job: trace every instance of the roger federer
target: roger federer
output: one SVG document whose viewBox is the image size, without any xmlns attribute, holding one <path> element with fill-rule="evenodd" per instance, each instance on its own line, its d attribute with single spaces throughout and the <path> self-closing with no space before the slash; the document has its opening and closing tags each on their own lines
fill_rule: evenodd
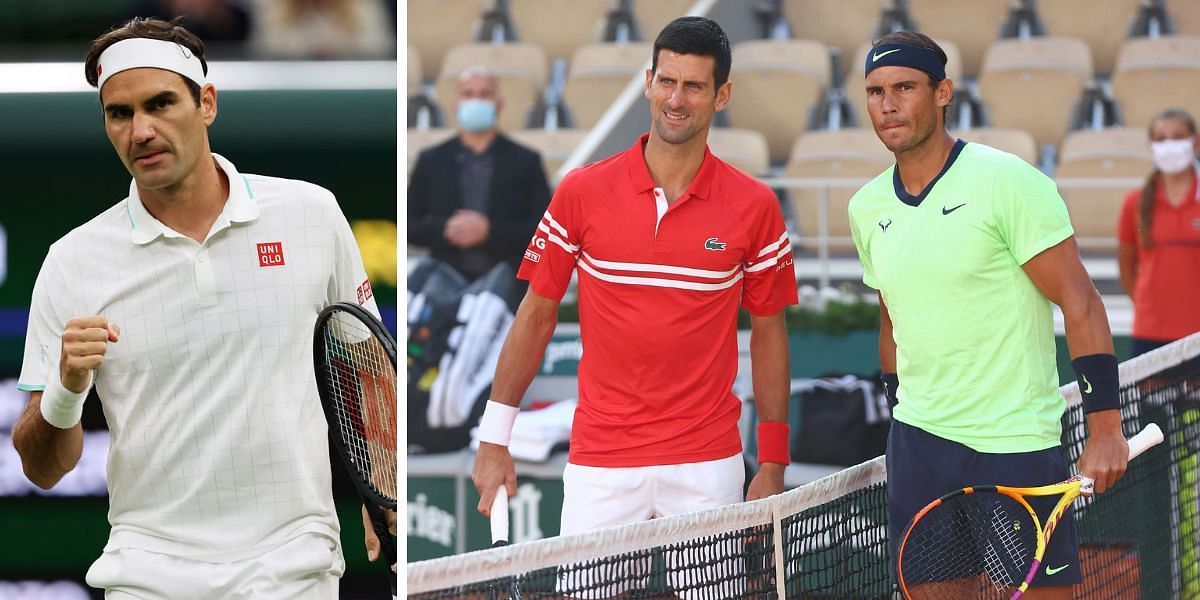
<svg viewBox="0 0 1200 600">
<path fill-rule="evenodd" d="M 50 246 L 35 285 L 19 387 L 31 397 L 12 434 L 27 476 L 40 487 L 49 488 L 76 465 L 82 449 L 81 407 L 89 390 L 97 389 L 112 438 L 107 464 L 111 533 L 102 554 L 87 572 L 87 583 L 105 590 L 105 598 L 335 599 L 344 565 L 331 485 L 325 425 L 314 382 L 311 352 L 312 327 L 320 308 L 337 301 L 355 301 L 378 313 L 350 227 L 331 192 L 304 182 L 246 174 L 210 149 L 207 128 L 217 116 L 217 91 L 208 81 L 203 42 L 171 21 L 136 19 L 94 40 L 85 64 L 87 82 L 98 88 L 105 132 L 133 179 L 126 197 Z"/>
</svg>

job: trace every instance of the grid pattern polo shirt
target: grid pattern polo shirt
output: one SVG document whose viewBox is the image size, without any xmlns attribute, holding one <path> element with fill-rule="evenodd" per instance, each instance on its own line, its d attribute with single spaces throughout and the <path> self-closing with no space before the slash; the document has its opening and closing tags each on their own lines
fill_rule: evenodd
<svg viewBox="0 0 1200 600">
<path fill-rule="evenodd" d="M 776 196 L 769 188 L 706 152 L 701 167 L 687 191 L 670 206 L 653 181 L 643 156 L 647 133 L 627 151 L 572 172 L 560 184 L 527 249 L 518 276 L 529 281 L 533 293 L 555 300 L 561 299 L 577 266 L 582 356 L 578 374 L 579 402 L 574 418 L 569 459 L 573 464 L 607 467 L 677 464 L 726 458 L 741 451 L 738 423 L 741 402 L 730 391 L 737 372 L 736 318 L 740 305 L 756 316 L 770 315 L 796 302 L 797 294 L 791 247 Z"/>
<path fill-rule="evenodd" d="M 326 536 L 337 546 L 340 528 L 333 505 L 326 425 L 315 385 L 311 354 L 313 327 L 319 310 L 336 301 L 353 301 L 378 314 L 350 227 L 331 192 L 306 182 L 240 174 L 227 159 L 212 155 L 229 180 L 228 201 L 202 244 L 170 229 L 147 212 L 133 183 L 128 197 L 52 244 L 35 283 L 19 389 L 42 391 L 49 376 L 57 376 L 65 323 L 76 316 L 102 315 L 121 328 L 120 341 L 111 344 L 94 381 L 111 434 L 107 468 L 111 531 L 106 550 L 129 548 L 222 561 L 243 559 L 308 532 Z"/>
</svg>

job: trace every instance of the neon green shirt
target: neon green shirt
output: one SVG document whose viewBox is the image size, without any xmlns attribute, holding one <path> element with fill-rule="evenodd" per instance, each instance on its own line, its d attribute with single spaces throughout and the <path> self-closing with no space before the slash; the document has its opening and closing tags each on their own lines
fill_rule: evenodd
<svg viewBox="0 0 1200 600">
<path fill-rule="evenodd" d="M 1065 401 L 1059 392 L 1051 304 L 1021 268 L 1026 261 L 1074 234 L 1067 211 L 1053 181 L 1018 157 L 989 147 L 958 141 L 940 175 L 918 197 L 905 193 L 893 166 L 858 191 L 849 204 L 852 233 L 864 271 L 863 283 L 880 291 L 892 321 L 900 385 L 894 419 L 985 453 L 1006 453 L 1035 451 L 1059 445 Z"/>
</svg>

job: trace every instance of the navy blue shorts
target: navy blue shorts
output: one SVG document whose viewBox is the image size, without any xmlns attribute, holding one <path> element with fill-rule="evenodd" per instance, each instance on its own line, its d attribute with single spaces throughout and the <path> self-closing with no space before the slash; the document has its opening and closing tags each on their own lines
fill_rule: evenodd
<svg viewBox="0 0 1200 600">
<path fill-rule="evenodd" d="M 910 520 L 925 505 L 953 490 L 973 485 L 1004 485 L 1016 487 L 1032 487 L 1057 483 L 1070 477 L 1070 468 L 1060 447 L 1030 452 L 1003 454 L 977 452 L 962 444 L 939 437 L 914 427 L 894 420 L 890 429 L 886 456 L 889 539 L 892 562 L 894 568 L 899 543 Z M 1077 535 L 1072 509 L 1068 508 L 1051 538 L 1040 568 L 1031 586 L 1049 586 L 1075 584 L 1081 581 Z M 1027 498 L 1043 525 L 1061 496 Z"/>
</svg>

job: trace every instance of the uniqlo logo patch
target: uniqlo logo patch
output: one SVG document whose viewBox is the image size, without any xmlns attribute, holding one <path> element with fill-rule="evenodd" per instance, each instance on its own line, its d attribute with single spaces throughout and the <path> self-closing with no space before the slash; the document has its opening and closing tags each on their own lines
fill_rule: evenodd
<svg viewBox="0 0 1200 600">
<path fill-rule="evenodd" d="M 369 280 L 365 280 L 362 284 L 357 287 L 357 300 L 360 305 L 364 305 L 373 296 Z"/>
<path fill-rule="evenodd" d="M 285 261 L 281 242 L 266 242 L 257 244 L 259 263 L 259 267 L 268 267 L 281 266 L 285 265 Z"/>
</svg>

